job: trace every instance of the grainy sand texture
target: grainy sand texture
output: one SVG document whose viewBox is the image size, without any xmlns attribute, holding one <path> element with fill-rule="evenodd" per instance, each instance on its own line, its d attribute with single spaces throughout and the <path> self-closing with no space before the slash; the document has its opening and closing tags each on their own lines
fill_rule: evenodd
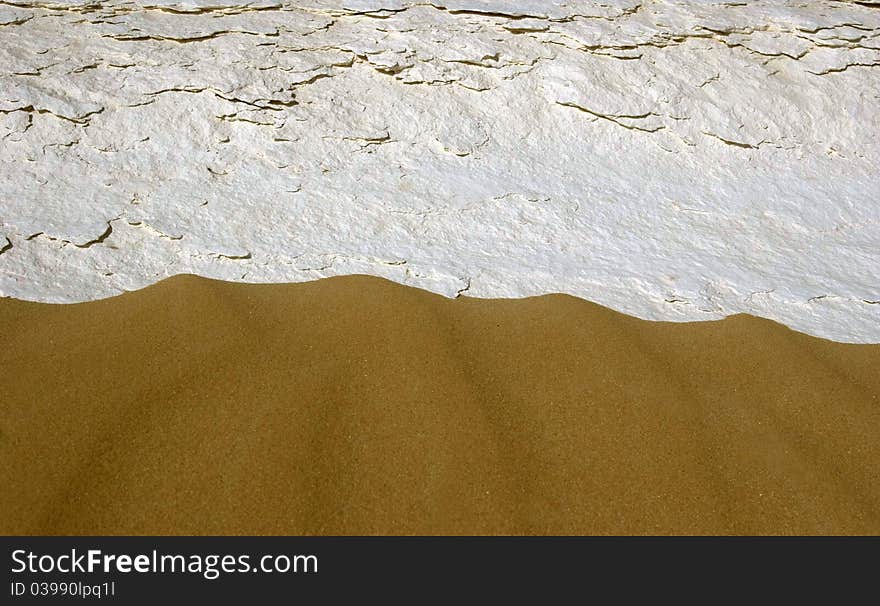
<svg viewBox="0 0 880 606">
<path fill-rule="evenodd" d="M 739 315 L 715 322 L 679 324 L 642 321 L 572 297 L 557 295 L 518 300 L 450 299 L 371 277 L 341 277 L 305 284 L 248 285 L 178 275 L 141 291 L 70 306 L 0 299 L 0 513 L 0 533 L 130 534 L 691 533 L 880 533 L 880 346 L 835 343 L 797 333 L 770 321 Z"/>
</svg>

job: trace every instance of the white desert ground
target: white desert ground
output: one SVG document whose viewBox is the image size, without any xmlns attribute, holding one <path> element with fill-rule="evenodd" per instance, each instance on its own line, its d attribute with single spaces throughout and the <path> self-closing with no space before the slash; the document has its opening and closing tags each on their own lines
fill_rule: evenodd
<svg viewBox="0 0 880 606">
<path fill-rule="evenodd" d="M 2 0 L 0 9 L 0 532 L 11 534 L 323 534 L 880 533 L 880 3 L 868 1 L 560 0 L 47 1 Z"/>
</svg>

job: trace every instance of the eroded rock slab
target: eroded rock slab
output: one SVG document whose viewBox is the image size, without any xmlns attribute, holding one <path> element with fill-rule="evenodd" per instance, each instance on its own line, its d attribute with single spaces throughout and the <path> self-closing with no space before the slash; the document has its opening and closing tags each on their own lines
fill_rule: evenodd
<svg viewBox="0 0 880 606">
<path fill-rule="evenodd" d="M 561 1 L 497 0 L 297 2 L 214 0 L 131 2 L 31 2 L 0 2 L 0 294 L 31 300 L 69 302 L 106 297 L 184 272 L 231 280 L 261 282 L 299 281 L 364 272 L 452 296 L 513 297 L 563 291 L 651 320 L 701 320 L 747 311 L 807 332 L 841 341 L 880 342 L 880 13 L 875 2 Z"/>
</svg>

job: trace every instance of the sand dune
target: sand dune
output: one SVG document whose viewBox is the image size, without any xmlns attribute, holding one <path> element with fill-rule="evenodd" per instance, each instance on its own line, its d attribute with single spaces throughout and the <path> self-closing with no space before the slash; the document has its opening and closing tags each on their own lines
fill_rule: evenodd
<svg viewBox="0 0 880 606">
<path fill-rule="evenodd" d="M 871 533 L 880 533 L 880 346 L 839 344 L 810 337 L 765 320 L 740 315 L 712 323 L 677 324 L 644 322 L 571 297 L 557 295 L 521 300 L 448 299 L 374 278 L 348 277 L 296 285 L 246 285 L 182 276 L 115 298 L 70 306 L 0 300 L 2 392 L 0 399 L 0 530 L 4 534 L 213 533 Z"/>
</svg>

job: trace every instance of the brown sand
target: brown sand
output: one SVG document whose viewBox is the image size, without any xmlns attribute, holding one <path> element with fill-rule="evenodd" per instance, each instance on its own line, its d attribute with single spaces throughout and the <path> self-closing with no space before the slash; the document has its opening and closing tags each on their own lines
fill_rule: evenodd
<svg viewBox="0 0 880 606">
<path fill-rule="evenodd" d="M 452 300 L 367 277 L 336 278 L 303 285 L 241 285 L 179 276 L 142 291 L 98 302 L 63 306 L 0 300 L 0 373 L 0 532 L 16 534 L 190 533 L 194 534 L 553 533 L 880 533 L 880 346 L 842 345 L 805 336 L 768 321 L 739 315 L 720 322 L 684 324 L 644 322 L 561 294 L 519 301 Z"/>
</svg>

